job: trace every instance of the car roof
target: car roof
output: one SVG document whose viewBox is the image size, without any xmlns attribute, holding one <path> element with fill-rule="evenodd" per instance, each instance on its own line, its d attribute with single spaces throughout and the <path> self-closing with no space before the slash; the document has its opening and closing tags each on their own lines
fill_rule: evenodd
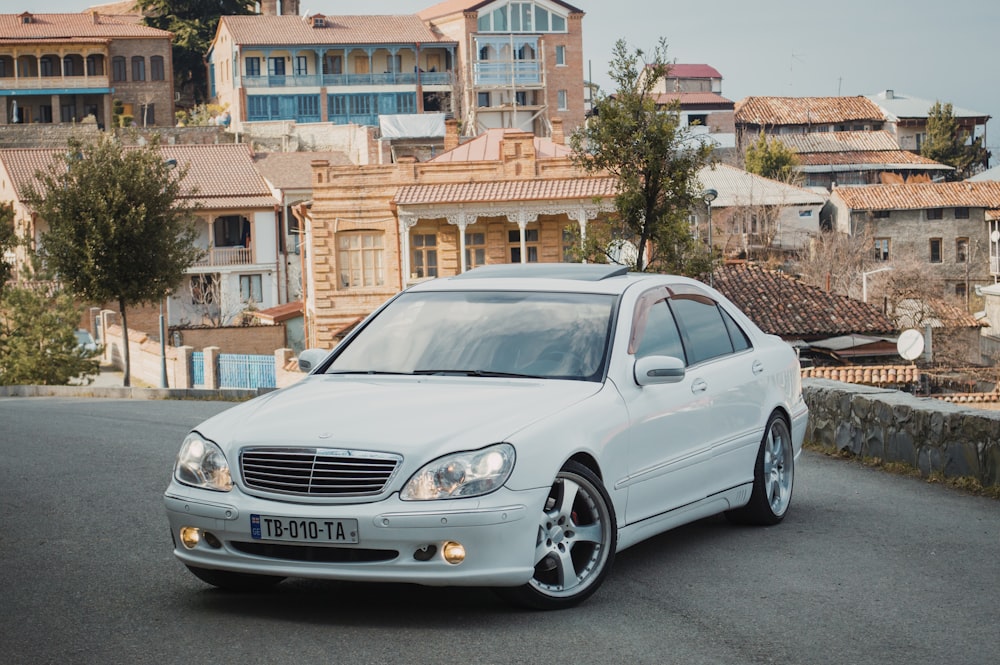
<svg viewBox="0 0 1000 665">
<path fill-rule="evenodd" d="M 651 286 L 659 284 L 689 284 L 707 288 L 699 282 L 682 276 L 629 272 L 627 267 L 612 264 L 530 263 L 526 264 L 501 264 L 478 267 L 456 276 L 428 280 L 411 287 L 409 291 L 502 290 L 522 290 L 556 292 L 578 292 L 620 294 L 630 287 L 644 282 Z"/>
</svg>

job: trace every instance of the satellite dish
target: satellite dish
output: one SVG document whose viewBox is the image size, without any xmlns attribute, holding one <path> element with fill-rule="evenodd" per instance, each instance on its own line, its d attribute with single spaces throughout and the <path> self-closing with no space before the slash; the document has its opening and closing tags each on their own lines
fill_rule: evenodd
<svg viewBox="0 0 1000 665">
<path fill-rule="evenodd" d="M 996 242 L 1000 239 L 1000 231 L 996 230 L 993 230 L 990 235 L 990 237 L 991 241 Z"/>
<path fill-rule="evenodd" d="M 923 335 L 919 330 L 913 329 L 907 329 L 900 334 L 897 341 L 897 350 L 900 356 L 907 360 L 914 360 L 922 354 L 924 349 L 924 339 Z"/>
</svg>

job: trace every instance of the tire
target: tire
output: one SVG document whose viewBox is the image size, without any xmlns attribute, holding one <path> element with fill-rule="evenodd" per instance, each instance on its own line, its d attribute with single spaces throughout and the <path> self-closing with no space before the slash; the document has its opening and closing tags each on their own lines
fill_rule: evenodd
<svg viewBox="0 0 1000 665">
<path fill-rule="evenodd" d="M 775 413 L 770 418 L 758 452 L 755 466 L 753 486 L 750 501 L 746 506 L 726 513 L 727 518 L 736 523 L 768 526 L 780 523 L 787 512 L 791 500 L 794 481 L 794 454 L 791 434 L 786 420 L 779 414 Z"/>
<path fill-rule="evenodd" d="M 528 583 L 519 587 L 495 589 L 499 595 L 514 604 L 535 609 L 550 610 L 567 608 L 582 602 L 597 590 L 612 568 L 617 542 L 617 525 L 611 500 L 601 480 L 585 466 L 570 460 L 557 475 L 540 518 L 536 541 L 534 575 Z"/>
<path fill-rule="evenodd" d="M 202 581 L 224 590 L 238 592 L 250 592 L 267 590 L 282 581 L 284 577 L 250 574 L 197 567 L 188 565 L 188 570 Z"/>
</svg>

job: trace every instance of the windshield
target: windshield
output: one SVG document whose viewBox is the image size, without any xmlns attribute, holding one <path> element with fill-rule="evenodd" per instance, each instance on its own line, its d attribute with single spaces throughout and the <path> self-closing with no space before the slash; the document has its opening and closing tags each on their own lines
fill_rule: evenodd
<svg viewBox="0 0 1000 665">
<path fill-rule="evenodd" d="M 358 373 L 447 374 L 542 377 L 600 381 L 606 356 L 615 298 L 608 295 L 572 293 L 466 291 L 451 292 L 404 293 L 394 300 L 360 331 L 358 335 L 340 349 L 326 373 Z"/>
</svg>

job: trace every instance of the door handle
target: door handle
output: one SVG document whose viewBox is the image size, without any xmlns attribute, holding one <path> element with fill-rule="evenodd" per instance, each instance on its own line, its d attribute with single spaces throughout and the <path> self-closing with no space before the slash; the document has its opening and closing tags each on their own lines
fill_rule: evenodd
<svg viewBox="0 0 1000 665">
<path fill-rule="evenodd" d="M 706 381 L 700 378 L 693 381 L 691 385 L 691 389 L 692 393 L 699 393 L 707 391 L 708 385 Z"/>
<path fill-rule="evenodd" d="M 759 360 L 755 360 L 752 365 L 752 370 L 753 374 L 758 375 L 764 371 L 764 367 L 763 363 Z"/>
</svg>

